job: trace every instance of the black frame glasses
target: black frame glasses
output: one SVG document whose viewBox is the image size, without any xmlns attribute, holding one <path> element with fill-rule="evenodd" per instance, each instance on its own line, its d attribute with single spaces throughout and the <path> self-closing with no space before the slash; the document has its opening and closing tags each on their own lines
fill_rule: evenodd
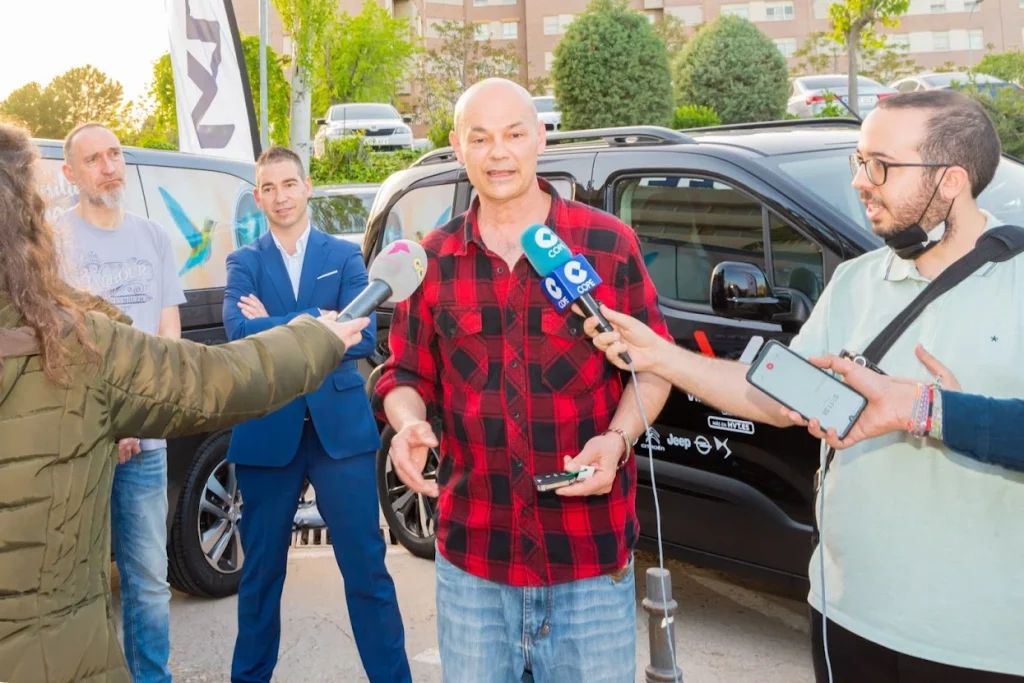
<svg viewBox="0 0 1024 683">
<path fill-rule="evenodd" d="M 916 163 L 910 163 L 890 162 L 875 158 L 865 160 L 855 153 L 849 156 L 851 171 L 855 178 L 862 165 L 865 170 L 865 175 L 872 184 L 880 186 L 886 183 L 889 168 L 910 167 L 939 168 L 950 168 L 951 164 L 934 162 L 926 163 L 922 162 Z M 880 172 L 882 176 L 880 182 L 875 176 Z M 872 171 L 872 167 L 881 171 Z"/>
</svg>

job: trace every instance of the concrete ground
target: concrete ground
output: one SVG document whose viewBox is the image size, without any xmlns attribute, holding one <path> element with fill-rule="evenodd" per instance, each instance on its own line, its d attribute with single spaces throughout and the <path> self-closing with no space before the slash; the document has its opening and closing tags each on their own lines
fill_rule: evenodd
<svg viewBox="0 0 1024 683">
<path fill-rule="evenodd" d="M 676 620 L 676 655 L 686 683 L 812 683 L 814 679 L 811 663 L 805 603 L 746 588 L 715 573 L 674 562 L 669 564 L 679 610 Z M 296 683 L 367 681 L 362 672 L 347 615 L 340 575 L 329 547 L 292 549 L 283 600 L 282 637 L 275 682 Z M 175 680 L 184 683 L 228 683 L 236 626 L 236 599 L 202 600 L 175 593 L 172 600 L 171 629 L 171 657 Z M 415 682 L 434 683 L 442 681 L 436 645 L 433 563 L 413 556 L 399 546 L 389 546 L 388 565 L 394 577 L 406 628 L 407 648 Z M 656 558 L 642 553 L 637 559 L 638 621 L 637 683 L 644 682 L 644 669 L 649 661 L 648 616 L 641 606 L 646 568 L 657 562 Z"/>
</svg>

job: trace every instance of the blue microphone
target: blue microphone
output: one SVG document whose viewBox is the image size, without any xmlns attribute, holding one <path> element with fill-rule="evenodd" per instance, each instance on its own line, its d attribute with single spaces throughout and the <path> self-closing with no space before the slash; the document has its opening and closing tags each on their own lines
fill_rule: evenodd
<svg viewBox="0 0 1024 683">
<path fill-rule="evenodd" d="M 594 269 L 582 255 L 572 255 L 567 245 L 549 228 L 542 224 L 534 224 L 525 230 L 521 238 L 521 245 L 527 259 L 542 279 L 543 292 L 560 313 L 577 301 L 587 317 L 596 317 L 598 321 L 598 331 L 610 333 L 613 329 L 601 312 L 590 291 L 603 282 Z M 632 364 L 628 353 L 624 352 L 619 356 L 625 363 Z"/>
</svg>

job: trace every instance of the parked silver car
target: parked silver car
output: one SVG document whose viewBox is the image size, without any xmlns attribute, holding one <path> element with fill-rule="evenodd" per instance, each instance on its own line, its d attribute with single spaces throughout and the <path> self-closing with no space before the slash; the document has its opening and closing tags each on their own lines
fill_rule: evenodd
<svg viewBox="0 0 1024 683">
<path fill-rule="evenodd" d="M 844 74 L 829 74 L 795 77 L 791 82 L 790 97 L 787 106 L 787 113 L 804 118 L 816 116 L 829 104 L 829 96 L 836 97 L 844 102 L 848 102 L 848 76 Z M 861 118 L 873 110 L 880 99 L 895 94 L 897 91 L 865 76 L 858 76 L 858 94 L 857 110 Z M 833 102 L 846 115 L 850 114 L 841 103 Z"/>
<path fill-rule="evenodd" d="M 408 116 L 403 117 L 391 104 L 372 103 L 337 104 L 329 108 L 326 117 L 318 119 L 317 123 L 321 126 L 314 137 L 314 155 L 318 157 L 322 155 L 326 146 L 326 141 L 340 139 L 362 131 L 364 142 L 379 150 L 411 149 L 413 144 L 413 134 L 408 124 L 412 122 L 412 117 Z"/>
<path fill-rule="evenodd" d="M 953 72 L 945 73 L 925 73 L 900 79 L 890 84 L 893 88 L 902 93 L 914 92 L 919 90 L 940 89 L 952 89 L 961 90 L 976 84 L 980 91 L 986 91 L 991 96 L 995 97 L 999 91 L 1005 88 L 1010 88 L 1018 92 L 1024 91 L 1019 85 L 983 73 Z"/>
<path fill-rule="evenodd" d="M 536 96 L 533 100 L 538 112 L 540 120 L 545 124 L 546 130 L 551 131 L 556 131 L 560 129 L 561 121 L 561 112 L 559 111 L 557 102 L 553 96 Z"/>
</svg>

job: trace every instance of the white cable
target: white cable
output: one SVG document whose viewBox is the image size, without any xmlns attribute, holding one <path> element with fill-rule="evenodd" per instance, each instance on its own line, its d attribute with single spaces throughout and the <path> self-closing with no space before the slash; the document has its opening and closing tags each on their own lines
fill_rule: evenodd
<svg viewBox="0 0 1024 683">
<path fill-rule="evenodd" d="M 822 625 L 823 649 L 829 683 L 833 683 L 833 676 L 828 647 L 827 630 L 827 604 L 825 584 L 824 553 L 824 507 L 826 466 L 823 466 L 820 480 L 819 523 L 819 536 L 818 545 L 820 576 L 820 588 L 822 604 Z"/>
<path fill-rule="evenodd" d="M 629 366 L 634 385 L 637 402 L 645 428 L 644 434 L 648 449 L 648 457 L 650 469 L 651 485 L 655 504 L 658 551 L 662 596 L 665 601 L 665 617 L 663 621 L 663 626 L 668 634 L 674 636 L 674 632 L 669 630 L 670 624 L 667 601 L 673 597 L 667 593 L 665 583 L 664 558 L 663 552 L 660 507 L 655 481 L 653 447 L 649 434 L 651 427 L 647 419 L 640 396 L 640 390 L 634 367 L 631 362 Z M 674 637 L 668 638 L 673 670 L 673 682 L 682 683 L 681 670 L 677 665 L 674 647 Z"/>
</svg>

